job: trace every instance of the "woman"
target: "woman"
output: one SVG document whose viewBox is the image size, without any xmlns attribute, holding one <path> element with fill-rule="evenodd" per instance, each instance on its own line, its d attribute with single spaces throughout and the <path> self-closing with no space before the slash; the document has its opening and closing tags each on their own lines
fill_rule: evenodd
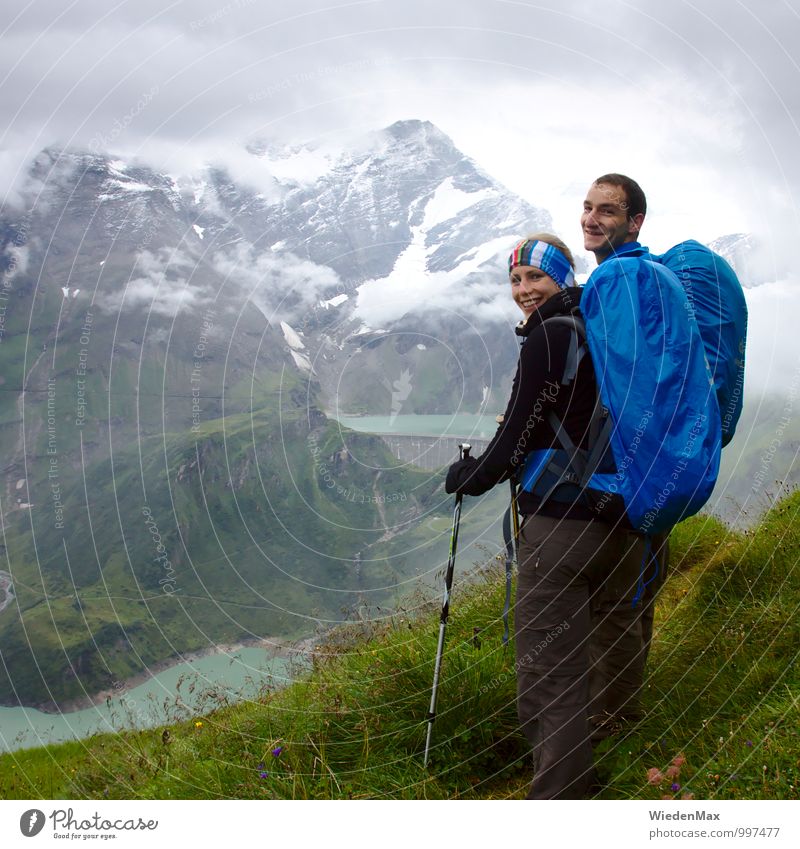
<svg viewBox="0 0 800 849">
<path fill-rule="evenodd" d="M 626 680 L 636 681 L 635 667 L 641 655 L 641 635 L 637 628 L 639 614 L 631 604 L 641 564 L 642 539 L 619 526 L 599 520 L 576 486 L 566 486 L 551 498 L 522 489 L 517 500 L 522 517 L 515 622 L 518 714 L 534 753 L 534 777 L 528 799 L 589 799 L 596 783 L 592 757 L 590 713 L 600 713 L 621 693 L 632 699 L 636 692 L 625 691 Z M 446 491 L 477 496 L 524 468 L 525 458 L 533 450 L 559 446 L 555 430 L 560 426 L 576 447 L 587 448 L 588 428 L 597 399 L 594 370 L 589 356 L 579 359 L 574 376 L 564 373 L 568 364 L 575 365 L 574 332 L 570 321 L 547 321 L 557 316 L 568 316 L 579 307 L 582 290 L 574 285 L 574 260 L 567 246 L 552 234 L 537 233 L 517 244 L 508 260 L 512 297 L 526 317 L 516 330 L 524 339 L 508 406 L 495 436 L 482 456 L 459 461 L 448 470 Z M 603 622 L 615 622 L 612 634 Z"/>
</svg>

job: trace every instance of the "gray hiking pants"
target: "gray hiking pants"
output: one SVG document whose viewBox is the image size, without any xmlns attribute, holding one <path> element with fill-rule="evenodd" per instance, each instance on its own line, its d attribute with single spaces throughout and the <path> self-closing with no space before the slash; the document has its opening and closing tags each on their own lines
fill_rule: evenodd
<svg viewBox="0 0 800 849">
<path fill-rule="evenodd" d="M 650 561 L 643 578 L 651 579 L 644 598 L 633 608 L 645 551 L 644 537 L 598 521 L 577 521 L 529 515 L 520 532 L 519 569 L 515 615 L 518 712 L 521 726 L 534 751 L 534 777 L 528 799 L 588 799 L 594 779 L 590 718 L 636 718 L 639 711 L 638 700 L 651 633 L 655 591 L 663 581 L 667 551 L 662 538 L 655 538 L 653 548 L 664 547 L 658 568 Z"/>
</svg>

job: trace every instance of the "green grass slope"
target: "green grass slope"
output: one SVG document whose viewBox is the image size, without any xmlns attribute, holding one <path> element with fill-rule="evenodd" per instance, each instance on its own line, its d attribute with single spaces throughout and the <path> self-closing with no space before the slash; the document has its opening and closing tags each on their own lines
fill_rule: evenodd
<svg viewBox="0 0 800 849">
<path fill-rule="evenodd" d="M 83 741 L 0 756 L 0 796 L 7 798 L 520 798 L 530 778 L 527 745 L 516 727 L 513 653 L 501 647 L 502 572 L 494 563 L 467 582 L 459 580 L 448 631 L 431 763 L 427 772 L 421 766 L 437 630 L 438 599 L 409 605 L 414 617 L 399 615 L 337 632 L 317 651 L 312 670 L 289 688 L 234 707 L 218 703 L 210 692 L 209 712 L 203 716 L 176 715 L 176 725 L 146 731 L 99 736 Z M 796 799 L 800 774 L 800 672 L 796 663 L 800 638 L 800 528 L 797 523 L 800 493 L 786 497 L 751 531 L 738 535 L 708 517 L 696 517 L 676 528 L 672 540 L 672 575 L 660 598 L 644 699 L 646 717 L 639 725 L 604 743 L 596 755 L 606 798 Z"/>
</svg>

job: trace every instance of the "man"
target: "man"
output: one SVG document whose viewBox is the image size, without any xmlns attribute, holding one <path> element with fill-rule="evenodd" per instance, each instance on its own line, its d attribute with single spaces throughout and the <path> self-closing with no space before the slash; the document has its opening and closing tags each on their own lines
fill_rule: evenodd
<svg viewBox="0 0 800 849">
<path fill-rule="evenodd" d="M 595 744 L 617 730 L 623 723 L 640 719 L 639 695 L 643 684 L 644 668 L 651 641 L 655 597 L 665 578 L 668 558 L 668 533 L 653 537 L 654 558 L 648 566 L 643 598 L 632 614 L 626 607 L 606 610 L 594 631 L 590 645 L 591 666 L 590 679 L 590 720 L 593 730 L 592 740 Z M 646 198 L 639 184 L 625 175 L 611 173 L 599 177 L 588 189 L 581 218 L 585 250 L 594 253 L 598 265 L 615 256 L 632 258 L 647 253 L 638 243 L 638 236 L 646 215 Z M 624 638 L 636 635 L 636 643 Z"/>
<path fill-rule="evenodd" d="M 589 356 L 577 362 L 568 390 L 562 383 L 571 354 L 573 333 L 568 323 L 544 321 L 556 315 L 567 316 L 580 302 L 581 290 L 567 285 L 529 315 L 519 334 L 526 337 L 504 422 L 482 457 L 457 462 L 448 471 L 446 491 L 479 495 L 523 466 L 519 503 L 522 515 L 515 621 L 519 719 L 534 753 L 534 776 L 529 799 L 589 798 L 595 791 L 590 713 L 599 715 L 595 737 L 604 734 L 638 695 L 643 664 L 642 609 L 633 605 L 644 553 L 641 536 L 625 529 L 608 509 L 602 520 L 587 504 L 583 492 L 573 485 L 559 486 L 557 494 L 546 479 L 529 474 L 528 460 L 558 444 L 557 431 L 562 430 L 576 447 L 587 449 L 590 422 L 598 398 L 594 371 Z M 615 254 L 644 252 L 636 241 L 647 208 L 639 185 L 618 175 L 605 175 L 590 187 L 582 220 L 586 246 L 602 262 Z M 522 242 L 509 259 L 512 288 L 528 273 L 538 252 L 531 242 Z"/>
</svg>

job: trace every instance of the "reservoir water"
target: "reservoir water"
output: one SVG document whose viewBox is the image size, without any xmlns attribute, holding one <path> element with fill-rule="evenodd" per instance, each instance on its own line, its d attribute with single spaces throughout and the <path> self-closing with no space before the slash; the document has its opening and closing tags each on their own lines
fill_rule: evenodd
<svg viewBox="0 0 800 849">
<path fill-rule="evenodd" d="M 452 415 L 436 415 L 358 416 L 337 415 L 327 414 L 335 418 L 344 426 L 356 431 L 383 434 L 407 434 L 423 436 L 442 436 L 468 438 L 491 439 L 496 431 L 498 426 L 494 415 L 478 415 L 461 413 Z"/>
<path fill-rule="evenodd" d="M 212 709 L 214 701 L 226 698 L 231 702 L 255 697 L 264 686 L 277 687 L 287 684 L 291 672 L 289 659 L 274 656 L 274 648 L 247 647 L 211 654 L 169 667 L 140 685 L 129 688 L 122 686 L 109 700 L 93 707 L 69 713 L 45 713 L 34 708 L 0 707 L 0 751 L 7 751 L 84 738 L 99 732 L 112 732 L 129 728 L 144 728 L 187 719 Z"/>
</svg>

